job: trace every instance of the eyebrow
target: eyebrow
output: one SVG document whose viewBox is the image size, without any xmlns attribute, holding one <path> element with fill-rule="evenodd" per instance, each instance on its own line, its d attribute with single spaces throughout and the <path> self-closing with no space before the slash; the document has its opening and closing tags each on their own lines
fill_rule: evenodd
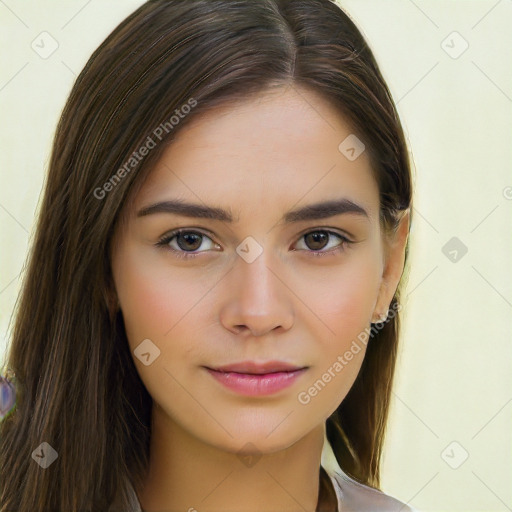
<svg viewBox="0 0 512 512">
<path fill-rule="evenodd" d="M 287 212 L 282 219 L 285 223 L 291 223 L 328 218 L 338 215 L 345 214 L 355 214 L 364 217 L 369 218 L 367 211 L 360 205 L 346 198 L 335 200 L 330 200 L 309 205 Z M 163 213 L 179 215 L 192 218 L 200 218 L 216 220 L 226 222 L 233 222 L 233 217 L 230 211 L 220 208 L 190 203 L 180 200 L 167 200 L 143 208 L 137 213 L 137 217 L 143 217 L 154 214 Z"/>
</svg>

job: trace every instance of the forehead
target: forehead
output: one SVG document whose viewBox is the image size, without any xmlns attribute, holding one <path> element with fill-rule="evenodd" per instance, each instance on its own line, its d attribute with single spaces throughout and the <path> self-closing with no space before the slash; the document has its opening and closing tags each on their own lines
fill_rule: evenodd
<svg viewBox="0 0 512 512">
<path fill-rule="evenodd" d="M 363 205 L 372 218 L 378 216 L 379 200 L 378 186 L 373 176 L 369 157 L 364 150 L 356 159 L 349 159 L 339 145 L 354 137 L 351 127 L 338 110 L 321 97 L 311 92 L 294 86 L 270 91 L 245 101 L 216 108 L 191 120 L 164 152 L 135 198 L 135 210 L 148 204 L 172 198 L 184 198 L 209 205 L 213 204 L 230 209 L 236 219 L 242 221 L 263 209 L 285 209 L 300 202 L 305 204 L 327 199 L 349 198 Z"/>
</svg>

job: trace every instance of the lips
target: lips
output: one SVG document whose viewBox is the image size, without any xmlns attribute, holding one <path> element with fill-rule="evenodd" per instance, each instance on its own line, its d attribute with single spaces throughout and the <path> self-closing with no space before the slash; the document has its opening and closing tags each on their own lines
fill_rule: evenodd
<svg viewBox="0 0 512 512">
<path fill-rule="evenodd" d="M 209 369 L 220 372 L 258 375 L 287 372 L 293 372 L 305 368 L 304 366 L 298 366 L 281 361 L 269 361 L 261 363 L 258 363 L 254 361 L 245 361 L 243 362 L 209 368 Z"/>
<path fill-rule="evenodd" d="M 263 365 L 252 366 L 246 365 L 229 365 L 239 370 L 244 369 L 244 373 L 215 370 L 205 367 L 209 374 L 226 389 L 237 394 L 252 397 L 262 397 L 276 394 L 294 385 L 297 381 L 309 369 L 280 364 L 280 368 L 287 367 L 288 371 L 279 371 L 269 372 L 269 368 L 276 369 L 275 365 L 262 368 Z M 250 367 L 252 371 L 256 370 L 266 372 L 267 373 L 246 373 Z M 289 368 L 297 368 L 294 370 Z"/>
</svg>

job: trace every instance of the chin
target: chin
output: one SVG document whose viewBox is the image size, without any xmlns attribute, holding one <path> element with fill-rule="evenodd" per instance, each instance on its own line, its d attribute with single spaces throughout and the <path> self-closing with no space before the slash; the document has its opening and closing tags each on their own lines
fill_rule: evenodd
<svg viewBox="0 0 512 512">
<path fill-rule="evenodd" d="M 216 448 L 241 455 L 248 454 L 258 455 L 265 454 L 269 454 L 287 449 L 308 434 L 308 430 L 304 430 L 303 424 L 295 418 L 296 424 L 292 425 L 284 425 L 283 418 L 287 416 L 284 414 L 279 421 L 272 420 L 267 423 L 260 423 L 259 427 L 254 424 L 238 424 L 236 428 L 230 428 L 226 426 L 232 437 L 228 434 L 208 439 L 204 439 L 204 441 L 215 446 Z"/>
</svg>

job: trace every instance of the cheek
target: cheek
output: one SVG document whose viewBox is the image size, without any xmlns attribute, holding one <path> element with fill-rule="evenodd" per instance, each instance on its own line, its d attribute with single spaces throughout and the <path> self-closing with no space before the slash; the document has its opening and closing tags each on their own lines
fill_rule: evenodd
<svg viewBox="0 0 512 512">
<path fill-rule="evenodd" d="M 205 292 L 202 287 L 201 280 L 191 280 L 190 275 L 178 269 L 169 270 L 169 266 L 158 264 L 148 265 L 144 252 L 131 249 L 124 252 L 122 260 L 117 261 L 114 277 L 128 339 L 132 347 L 147 338 L 161 341 L 171 336 L 171 332 L 179 329 L 181 321 L 187 322 L 186 316 Z"/>
<path fill-rule="evenodd" d="M 316 363 L 312 374 L 298 399 L 299 403 L 307 406 L 311 413 L 321 414 L 327 408 L 331 414 L 350 390 L 360 370 L 366 351 L 367 332 L 377 297 L 382 273 L 381 258 L 378 247 L 368 245 L 365 251 L 359 251 L 336 266 L 327 267 L 323 273 L 316 271 L 315 288 L 308 291 L 308 305 L 315 314 L 315 319 L 310 325 L 318 346 Z M 303 276 L 306 282 L 313 276 Z"/>
<path fill-rule="evenodd" d="M 327 328 L 328 338 L 335 336 L 337 346 L 351 336 L 356 335 L 367 326 L 372 314 L 376 302 L 381 281 L 382 268 L 379 251 L 374 247 L 367 246 L 366 250 L 353 253 L 338 265 L 326 267 L 320 271 L 316 268 L 314 276 L 302 275 L 301 280 L 303 289 L 302 293 L 311 309 L 323 322 Z"/>
<path fill-rule="evenodd" d="M 122 261 L 116 263 L 115 280 L 129 346 L 137 370 L 148 391 L 156 403 L 165 404 L 172 395 L 174 410 L 187 410 L 190 406 L 187 396 L 179 382 L 187 382 L 187 366 L 180 363 L 195 358 L 190 352 L 198 351 L 192 334 L 201 310 L 201 299 L 207 292 L 204 280 L 191 278 L 190 272 L 184 272 L 179 269 L 170 269 L 168 265 L 154 263 L 149 266 L 147 255 L 135 248 L 124 252 Z M 153 345 L 145 345 L 152 354 L 159 354 L 147 365 L 137 357 L 137 347 L 148 338 Z"/>
</svg>

